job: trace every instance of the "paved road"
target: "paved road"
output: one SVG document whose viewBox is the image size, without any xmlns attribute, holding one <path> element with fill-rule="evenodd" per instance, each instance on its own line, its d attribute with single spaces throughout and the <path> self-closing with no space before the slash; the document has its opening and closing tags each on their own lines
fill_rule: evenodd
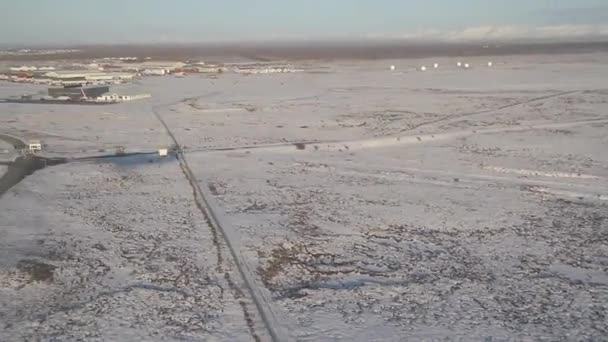
<svg viewBox="0 0 608 342">
<path fill-rule="evenodd" d="M 13 136 L 5 134 L 0 134 L 0 140 L 2 140 L 13 146 L 16 150 L 24 149 L 26 146 L 25 142 Z"/>
<path fill-rule="evenodd" d="M 8 166 L 6 173 L 0 176 L 0 196 L 17 184 L 26 177 L 38 170 L 48 166 L 60 164 L 65 162 L 65 160 L 57 158 L 51 159 L 30 155 L 19 157 L 13 161 L 2 162 Z M 4 134 L 0 134 L 0 140 L 4 141 L 13 146 L 17 150 L 25 149 L 25 143 L 16 137 Z"/>
</svg>

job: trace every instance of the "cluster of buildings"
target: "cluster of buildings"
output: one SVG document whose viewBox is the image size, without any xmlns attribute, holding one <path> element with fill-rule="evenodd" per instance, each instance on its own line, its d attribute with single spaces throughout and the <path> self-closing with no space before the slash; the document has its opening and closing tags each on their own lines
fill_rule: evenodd
<svg viewBox="0 0 608 342">
<path fill-rule="evenodd" d="M 182 62 L 166 61 L 139 60 L 132 57 L 122 57 L 124 58 L 112 59 L 107 58 L 88 64 L 72 64 L 66 67 L 40 66 L 13 66 L 4 72 L 0 72 L 0 80 L 25 83 L 68 86 L 73 85 L 107 85 L 125 83 L 144 76 L 162 76 L 174 74 L 182 76 L 186 74 L 203 73 L 222 73 L 228 71 L 226 67 L 219 65 L 209 65 L 202 63 L 187 64 Z"/>
<path fill-rule="evenodd" d="M 113 103 L 137 100 L 151 97 L 151 94 L 122 95 L 111 93 L 109 86 L 91 86 L 87 87 L 81 86 L 65 86 L 61 88 L 48 88 L 48 97 L 43 97 L 42 100 L 59 100 L 85 102 L 108 103 Z"/>
<path fill-rule="evenodd" d="M 106 61 L 111 60 L 128 61 L 137 61 L 138 59 L 138 57 L 105 57 L 102 59 Z M 148 59 L 152 59 L 149 57 L 145 58 Z"/>
<path fill-rule="evenodd" d="M 65 54 L 78 52 L 81 50 L 73 49 L 0 49 L 0 56 L 17 56 L 48 55 Z"/>
<path fill-rule="evenodd" d="M 27 83 L 51 85 L 89 85 L 118 84 L 128 82 L 138 77 L 136 73 L 122 72 L 107 72 L 96 69 L 57 70 L 53 67 L 38 67 L 22 66 L 20 67 L 12 67 L 8 72 L 0 73 L 0 80 L 22 83 Z"/>
<path fill-rule="evenodd" d="M 55 70 L 55 68 L 51 66 L 44 66 L 40 67 L 32 66 L 21 66 L 19 67 L 11 67 L 10 70 L 11 72 L 15 72 L 44 71 L 48 71 Z"/>
<path fill-rule="evenodd" d="M 84 84 L 116 84 L 123 83 L 134 80 L 138 75 L 134 73 L 122 72 L 115 72 L 93 71 L 88 70 L 84 71 L 78 70 L 66 70 L 64 71 L 53 71 L 49 72 L 44 75 L 47 79 L 58 81 L 63 85 Z"/>
<path fill-rule="evenodd" d="M 54 87 L 48 88 L 48 95 L 44 96 L 24 95 L 18 98 L 11 98 L 4 100 L 8 102 L 27 103 L 51 103 L 74 104 L 106 104 L 137 100 L 151 97 L 151 94 L 122 95 L 111 93 L 109 86 L 66 86 L 62 87 Z"/>
<path fill-rule="evenodd" d="M 289 73 L 302 72 L 303 70 L 286 67 L 268 67 L 246 66 L 235 68 L 235 72 L 242 74 L 262 74 L 283 73 Z"/>
<path fill-rule="evenodd" d="M 123 67 L 130 70 L 140 73 L 141 75 L 154 76 L 162 76 L 172 74 L 183 74 L 210 73 L 222 73 L 228 71 L 228 69 L 222 65 L 208 64 L 202 63 L 202 62 L 190 64 L 181 62 L 166 62 L 147 61 L 139 63 L 131 63 Z"/>
<path fill-rule="evenodd" d="M 269 63 L 259 63 L 224 65 L 218 64 L 207 64 L 203 62 L 188 63 L 172 61 L 158 61 L 148 58 L 142 59 L 135 57 L 107 57 L 87 63 L 73 63 L 68 65 L 40 66 L 32 65 L 12 66 L 3 72 L 0 69 L 0 80 L 23 83 L 29 83 L 56 86 L 87 86 L 119 84 L 129 82 L 141 77 L 174 75 L 180 77 L 190 74 L 217 74 L 231 71 L 236 73 L 249 75 L 254 74 L 290 73 L 303 71 L 283 64 Z"/>
</svg>

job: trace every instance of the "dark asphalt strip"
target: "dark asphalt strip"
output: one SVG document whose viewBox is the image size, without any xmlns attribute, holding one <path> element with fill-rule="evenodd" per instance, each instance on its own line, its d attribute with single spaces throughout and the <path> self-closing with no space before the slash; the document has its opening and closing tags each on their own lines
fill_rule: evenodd
<svg viewBox="0 0 608 342">
<path fill-rule="evenodd" d="M 3 140 L 13 146 L 15 150 L 18 150 L 25 149 L 26 146 L 24 142 L 17 138 L 9 135 L 4 134 L 0 134 L 0 140 Z"/>
<path fill-rule="evenodd" d="M 62 164 L 66 162 L 66 160 L 61 158 L 43 158 L 35 156 L 18 157 L 14 162 L 8 163 L 8 167 L 7 171 L 0 179 L 0 198 L 7 191 L 17 184 L 22 180 L 36 171 L 46 167 Z"/>
</svg>

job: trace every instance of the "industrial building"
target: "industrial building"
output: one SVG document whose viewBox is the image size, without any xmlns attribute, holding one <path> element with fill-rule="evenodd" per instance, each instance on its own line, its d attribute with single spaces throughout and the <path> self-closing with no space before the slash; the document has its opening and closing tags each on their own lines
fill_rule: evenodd
<svg viewBox="0 0 608 342">
<path fill-rule="evenodd" d="M 87 83 L 85 82 L 108 81 L 129 81 L 134 79 L 136 75 L 132 73 L 106 73 L 97 71 L 89 70 L 72 70 L 68 71 L 52 71 L 45 74 L 45 77 L 55 80 L 59 80 L 63 82 L 80 82 Z"/>
<path fill-rule="evenodd" d="M 48 100 L 64 100 L 84 102 L 107 103 L 113 103 L 138 100 L 151 97 L 151 94 L 122 95 L 110 93 L 110 88 L 107 86 L 80 87 L 74 86 L 68 86 L 61 88 L 48 88 Z"/>
<path fill-rule="evenodd" d="M 73 101 L 78 101 L 84 99 L 95 99 L 109 92 L 109 86 L 81 87 L 71 87 L 67 87 L 59 88 L 48 88 L 48 95 L 53 98 L 57 98 L 66 97 Z"/>
<path fill-rule="evenodd" d="M 240 74 L 263 74 L 286 73 L 292 73 L 301 72 L 304 70 L 289 68 L 291 67 L 269 67 L 263 68 L 265 67 L 249 66 L 245 66 L 243 67 L 237 67 L 234 71 Z"/>
<path fill-rule="evenodd" d="M 59 104 L 108 104 L 145 99 L 151 97 L 151 94 L 142 94 L 122 95 L 109 93 L 110 89 L 108 86 L 91 86 L 87 87 L 79 86 L 66 86 L 59 88 L 60 87 L 48 88 L 48 96 L 32 95 L 22 95 L 19 97 L 10 97 L 3 100 L 4 102 L 17 103 Z"/>
<path fill-rule="evenodd" d="M 151 76 L 163 76 L 169 73 L 168 72 L 166 69 L 145 69 L 142 71 L 142 75 Z"/>
<path fill-rule="evenodd" d="M 141 63 L 135 63 L 130 65 L 131 68 L 135 67 L 139 70 L 150 69 L 163 69 L 167 70 L 171 72 L 179 68 L 183 68 L 186 64 L 182 62 L 168 61 L 146 61 Z"/>
<path fill-rule="evenodd" d="M 94 101 L 99 102 L 115 103 L 118 102 L 131 101 L 143 99 L 152 97 L 151 96 L 151 94 L 126 95 L 110 94 L 106 94 L 96 98 Z"/>
</svg>

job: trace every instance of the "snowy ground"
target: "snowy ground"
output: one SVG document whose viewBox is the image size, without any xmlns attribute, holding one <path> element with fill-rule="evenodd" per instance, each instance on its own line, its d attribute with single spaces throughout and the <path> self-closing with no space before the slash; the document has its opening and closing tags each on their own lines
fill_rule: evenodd
<svg viewBox="0 0 608 342">
<path fill-rule="evenodd" d="M 12 160 L 15 155 L 14 147 L 10 144 L 0 139 L 0 162 L 5 162 L 12 161 Z"/>
<path fill-rule="evenodd" d="M 129 150 L 150 150 L 170 145 L 170 140 L 152 113 L 160 113 L 187 152 L 186 157 L 199 183 L 222 211 L 221 219 L 240 233 L 241 253 L 255 273 L 257 284 L 272 300 L 268 303 L 279 324 L 294 340 L 398 340 L 602 340 L 607 335 L 608 285 L 608 94 L 608 55 L 582 55 L 502 57 L 494 59 L 495 68 L 484 66 L 489 59 L 466 59 L 474 67 L 467 71 L 455 68 L 456 59 L 319 63 L 311 73 L 246 76 L 225 74 L 218 77 L 150 78 L 114 89 L 120 93 L 150 92 L 155 97 L 146 101 L 99 107 L 0 104 L 0 132 L 44 140 L 48 156 L 70 156 L 102 153 L 123 144 Z M 161 339 L 262 340 L 269 338 L 250 298 L 238 290 L 242 281 L 226 248 L 194 204 L 193 193 L 177 162 L 142 159 L 97 163 L 71 163 L 38 171 L 0 198 L 0 322 L 0 340 L 77 339 L 86 336 L 109 340 Z M 0 96 L 42 89 L 4 84 Z M 416 67 L 439 62 L 442 68 L 418 73 Z"/>
<path fill-rule="evenodd" d="M 8 150 L 12 150 L 13 148 L 13 146 L 9 144 L 2 140 L 0 140 L 0 151 Z"/>
<path fill-rule="evenodd" d="M 230 260 L 218 258 L 220 245 L 215 245 L 213 234 L 191 200 L 192 191 L 174 160 L 156 161 L 144 158 L 136 160 L 58 166 L 40 171 L 2 198 L 2 239 L 0 279 L 0 302 L 3 326 L 0 332 L 0 340 L 96 339 L 128 341 L 168 338 L 192 340 L 241 340 L 252 336 L 239 303 L 240 294 L 228 284 L 226 278 L 234 276 Z"/>
<path fill-rule="evenodd" d="M 13 146 L 7 143 L 2 140 L 0 140 L 0 163 L 4 163 L 12 161 L 14 156 Z M 4 165 L 0 165 L 0 178 L 6 172 L 7 168 L 8 167 Z"/>
</svg>

